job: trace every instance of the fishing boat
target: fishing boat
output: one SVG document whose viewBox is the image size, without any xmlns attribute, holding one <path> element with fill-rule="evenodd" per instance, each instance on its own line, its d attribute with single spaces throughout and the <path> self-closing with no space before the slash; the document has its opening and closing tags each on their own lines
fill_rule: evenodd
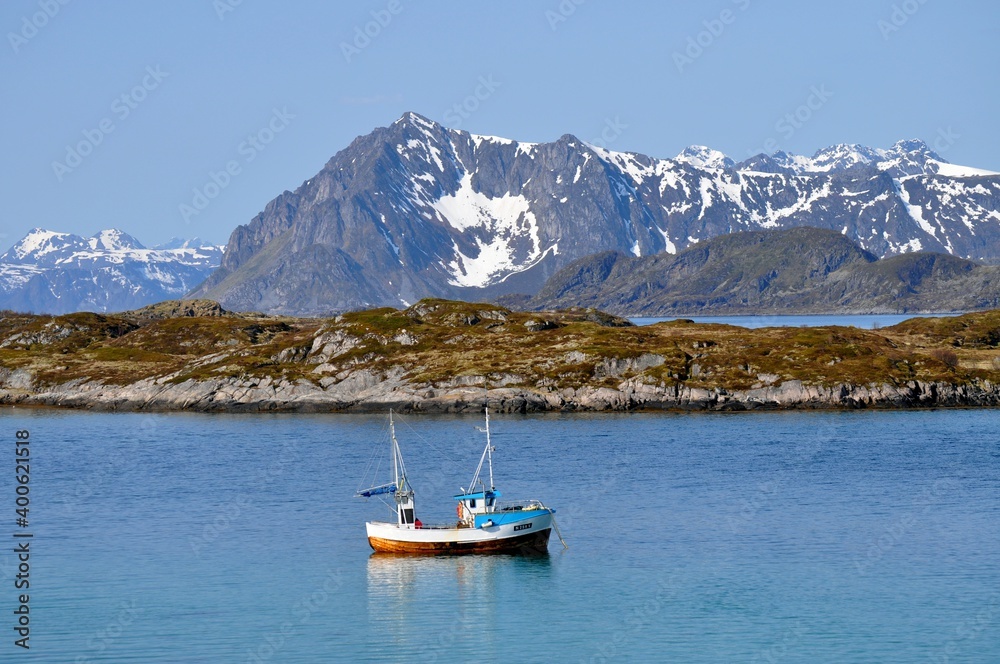
<svg viewBox="0 0 1000 664">
<path fill-rule="evenodd" d="M 390 412 L 389 429 L 394 479 L 390 482 L 358 491 L 358 497 L 391 497 L 389 505 L 395 512 L 395 522 L 370 521 L 366 523 L 368 542 L 374 551 L 381 553 L 431 554 L 502 553 L 546 553 L 555 511 L 537 500 L 503 501 L 493 482 L 492 454 L 496 450 L 492 445 L 489 426 L 489 412 L 487 407 L 485 417 L 486 444 L 471 482 L 453 497 L 457 502 L 457 523 L 444 525 L 425 525 L 416 517 L 413 488 L 410 484 L 396 434 L 393 413 Z M 489 485 L 481 476 L 485 462 L 488 468 Z"/>
</svg>

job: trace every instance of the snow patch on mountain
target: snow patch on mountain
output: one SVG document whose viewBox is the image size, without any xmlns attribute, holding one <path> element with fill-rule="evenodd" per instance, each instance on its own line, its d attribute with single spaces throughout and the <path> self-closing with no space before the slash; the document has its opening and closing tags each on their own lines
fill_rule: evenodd
<svg viewBox="0 0 1000 664">
<path fill-rule="evenodd" d="M 29 260 L 33 258 L 38 258 L 54 252 L 61 251 L 83 244 L 83 238 L 72 234 L 50 231 L 40 228 L 34 228 L 23 238 L 0 257 L 0 263 L 11 263 Z"/>
<path fill-rule="evenodd" d="M 44 270 L 36 266 L 24 265 L 0 264 L 0 293 L 4 293 L 13 291 L 27 283 L 33 277 Z"/>
<path fill-rule="evenodd" d="M 500 197 L 493 198 L 474 190 L 471 173 L 464 173 L 455 193 L 438 198 L 431 206 L 442 220 L 458 231 L 480 231 L 473 236 L 479 251 L 474 255 L 466 255 L 454 244 L 455 259 L 448 264 L 451 271 L 453 285 L 468 287 L 483 287 L 503 276 L 529 268 L 542 257 L 537 220 L 529 208 L 529 201 L 522 195 L 505 194 Z M 519 258 L 516 249 L 518 239 L 527 239 L 530 247 L 527 254 Z M 483 236 L 492 237 L 490 241 L 484 241 Z"/>
<path fill-rule="evenodd" d="M 936 172 L 940 175 L 947 177 L 960 178 L 972 177 L 993 176 L 1000 175 L 999 173 L 982 169 L 956 165 L 946 162 L 935 160 Z"/>
<path fill-rule="evenodd" d="M 119 251 L 135 249 L 144 249 L 144 246 L 131 236 L 117 229 L 101 230 L 92 237 L 88 239 L 88 243 L 91 248 L 96 250 L 113 251 Z"/>
<path fill-rule="evenodd" d="M 939 164 L 947 163 L 924 142 L 917 139 L 909 139 L 896 142 L 890 149 L 873 148 L 857 144 L 839 144 L 818 150 L 811 158 L 779 151 L 770 157 L 775 163 L 798 174 L 809 174 L 843 172 L 860 167 L 871 167 L 889 174 L 894 177 L 902 177 L 910 175 L 929 174 L 936 172 Z"/>
<path fill-rule="evenodd" d="M 713 170 L 719 170 L 735 167 L 735 161 L 722 152 L 705 146 L 693 145 L 686 148 L 673 159 L 676 161 L 687 163 L 697 168 Z"/>
<path fill-rule="evenodd" d="M 510 139 L 494 136 L 471 134 L 469 134 L 476 147 L 479 148 L 484 142 L 489 143 L 494 143 L 500 145 L 512 145 L 516 142 Z"/>
<path fill-rule="evenodd" d="M 490 227 L 511 228 L 519 217 L 528 211 L 528 200 L 522 195 L 507 194 L 498 198 L 491 198 L 480 192 L 475 191 L 472 184 L 472 173 L 465 173 L 460 182 L 458 190 L 453 194 L 442 196 L 431 205 L 449 225 L 458 230 L 462 231 L 472 227 Z"/>
<path fill-rule="evenodd" d="M 893 183 L 898 196 L 910 217 L 916 222 L 922 230 L 936 238 L 937 234 L 937 229 L 924 218 L 924 210 L 911 202 L 910 194 L 901 180 L 894 179 Z"/>
<path fill-rule="evenodd" d="M 877 163 L 888 156 L 887 151 L 875 149 L 856 144 L 838 144 L 817 151 L 808 162 L 808 167 L 811 172 L 829 172 L 833 170 L 847 170 L 857 166 Z"/>
</svg>

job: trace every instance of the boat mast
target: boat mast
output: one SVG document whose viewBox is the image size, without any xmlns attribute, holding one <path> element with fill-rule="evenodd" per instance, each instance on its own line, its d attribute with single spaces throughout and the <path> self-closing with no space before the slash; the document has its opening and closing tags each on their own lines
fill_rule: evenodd
<svg viewBox="0 0 1000 664">
<path fill-rule="evenodd" d="M 393 474 L 393 481 L 389 483 L 375 486 L 363 490 L 359 489 L 355 494 L 360 497 L 370 497 L 393 493 L 397 506 L 397 517 L 399 518 L 403 509 L 409 507 L 412 511 L 412 492 L 409 488 L 405 466 L 395 433 L 393 411 L 390 409 L 390 444 L 392 456 Z M 409 505 L 402 505 L 405 501 Z"/>
<path fill-rule="evenodd" d="M 397 508 L 397 522 L 400 526 L 413 527 L 414 519 L 414 494 L 408 482 L 407 474 L 398 441 L 396 437 L 392 410 L 390 410 L 390 436 L 392 441 L 394 484 L 395 488 L 394 495 Z"/>
<path fill-rule="evenodd" d="M 393 457 L 394 482 L 398 489 L 399 483 L 398 462 L 397 449 L 397 445 L 394 428 L 393 413 L 390 408 L 390 428 L 391 450 Z"/>
<path fill-rule="evenodd" d="M 486 427 L 487 448 L 490 483 L 490 489 L 491 491 L 495 490 L 493 477 L 492 456 L 492 449 L 489 424 L 489 418 L 488 401 L 485 409 L 486 419 L 485 423 Z"/>
<path fill-rule="evenodd" d="M 475 491 L 475 485 L 480 481 L 479 479 L 484 462 L 488 462 L 489 467 L 490 483 L 489 491 L 495 490 L 493 479 L 492 456 L 492 447 L 489 427 L 488 404 L 486 410 L 486 424 L 485 428 L 476 427 L 478 430 L 486 433 L 487 443 L 468 489 L 470 493 Z"/>
</svg>

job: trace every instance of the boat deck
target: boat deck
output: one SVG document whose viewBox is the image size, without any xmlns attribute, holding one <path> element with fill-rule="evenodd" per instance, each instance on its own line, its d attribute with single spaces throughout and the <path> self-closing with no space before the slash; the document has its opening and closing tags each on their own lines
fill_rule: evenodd
<svg viewBox="0 0 1000 664">
<path fill-rule="evenodd" d="M 414 528 L 421 530 L 444 530 L 467 529 L 473 528 L 472 527 L 461 522 L 457 522 L 456 524 L 434 524 L 432 525 L 424 524 L 419 528 Z M 398 525 L 393 522 L 373 522 L 376 523 L 395 527 Z"/>
</svg>

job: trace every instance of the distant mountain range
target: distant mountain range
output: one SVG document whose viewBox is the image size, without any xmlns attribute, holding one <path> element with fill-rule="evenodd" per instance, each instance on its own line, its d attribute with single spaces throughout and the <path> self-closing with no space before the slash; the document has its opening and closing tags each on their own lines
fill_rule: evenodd
<svg viewBox="0 0 1000 664">
<path fill-rule="evenodd" d="M 199 241 L 175 239 L 149 250 L 131 236 L 119 230 L 103 230 L 90 238 L 35 228 L 0 257 L 0 308 L 25 312 L 58 314 L 79 311 L 109 312 L 135 308 L 164 300 L 182 296 L 203 281 L 221 262 L 223 248 Z"/>
<path fill-rule="evenodd" d="M 702 314 L 862 313 L 967 311 L 1000 307 L 1000 266 L 987 266 L 946 254 L 919 252 L 879 259 L 836 231 L 803 227 L 784 230 L 745 232 L 722 236 L 697 244 L 675 255 L 664 254 L 636 257 L 616 252 L 605 252 L 577 260 L 554 275 L 536 296 L 504 296 L 498 301 L 514 309 L 547 310 L 577 306 L 594 307 L 617 315 L 646 316 L 668 316 Z"/>
<path fill-rule="evenodd" d="M 810 226 L 835 230 L 878 257 L 923 250 L 988 261 L 1000 261 L 1000 175 L 948 163 L 921 141 L 900 141 L 887 150 L 840 144 L 805 157 L 784 153 L 762 154 L 739 163 L 712 149 L 693 145 L 673 159 L 655 159 L 641 154 L 610 151 L 566 134 L 552 143 L 528 143 L 448 129 L 415 113 L 406 113 L 389 127 L 375 129 L 334 156 L 316 176 L 275 198 L 248 224 L 233 231 L 220 268 L 190 296 L 216 299 L 229 309 L 312 315 L 382 305 L 401 306 L 426 296 L 479 300 L 514 292 L 536 293 L 553 273 L 577 259 L 607 250 L 640 257 L 676 253 L 717 236 L 740 231 Z"/>
<path fill-rule="evenodd" d="M 0 308 L 49 313 L 124 310 L 182 296 L 214 299 L 230 310 L 313 316 L 377 306 L 405 306 L 426 296 L 480 301 L 517 293 L 538 294 L 552 276 L 575 261 L 610 251 L 619 273 L 637 268 L 627 257 L 645 259 L 635 265 L 673 267 L 672 257 L 728 233 L 805 227 L 829 228 L 875 258 L 926 251 L 986 262 L 1000 262 L 1000 174 L 949 164 L 920 140 L 901 141 L 887 149 L 837 144 L 807 157 L 778 152 L 738 162 L 712 148 L 692 145 L 670 160 L 608 150 L 566 135 L 551 143 L 528 143 L 445 128 L 415 113 L 407 113 L 391 125 L 359 137 L 332 158 L 316 176 L 275 198 L 249 224 L 237 227 L 224 250 L 196 240 L 178 240 L 148 250 L 122 231 L 105 230 L 90 238 L 35 229 L 0 257 Z M 607 297 L 615 312 L 623 302 L 606 290 L 585 295 L 595 300 Z M 878 301 L 875 305 L 927 308 L 931 303 Z M 735 277 L 718 273 L 720 286 Z M 649 300 L 650 311 L 668 305 Z"/>
</svg>

